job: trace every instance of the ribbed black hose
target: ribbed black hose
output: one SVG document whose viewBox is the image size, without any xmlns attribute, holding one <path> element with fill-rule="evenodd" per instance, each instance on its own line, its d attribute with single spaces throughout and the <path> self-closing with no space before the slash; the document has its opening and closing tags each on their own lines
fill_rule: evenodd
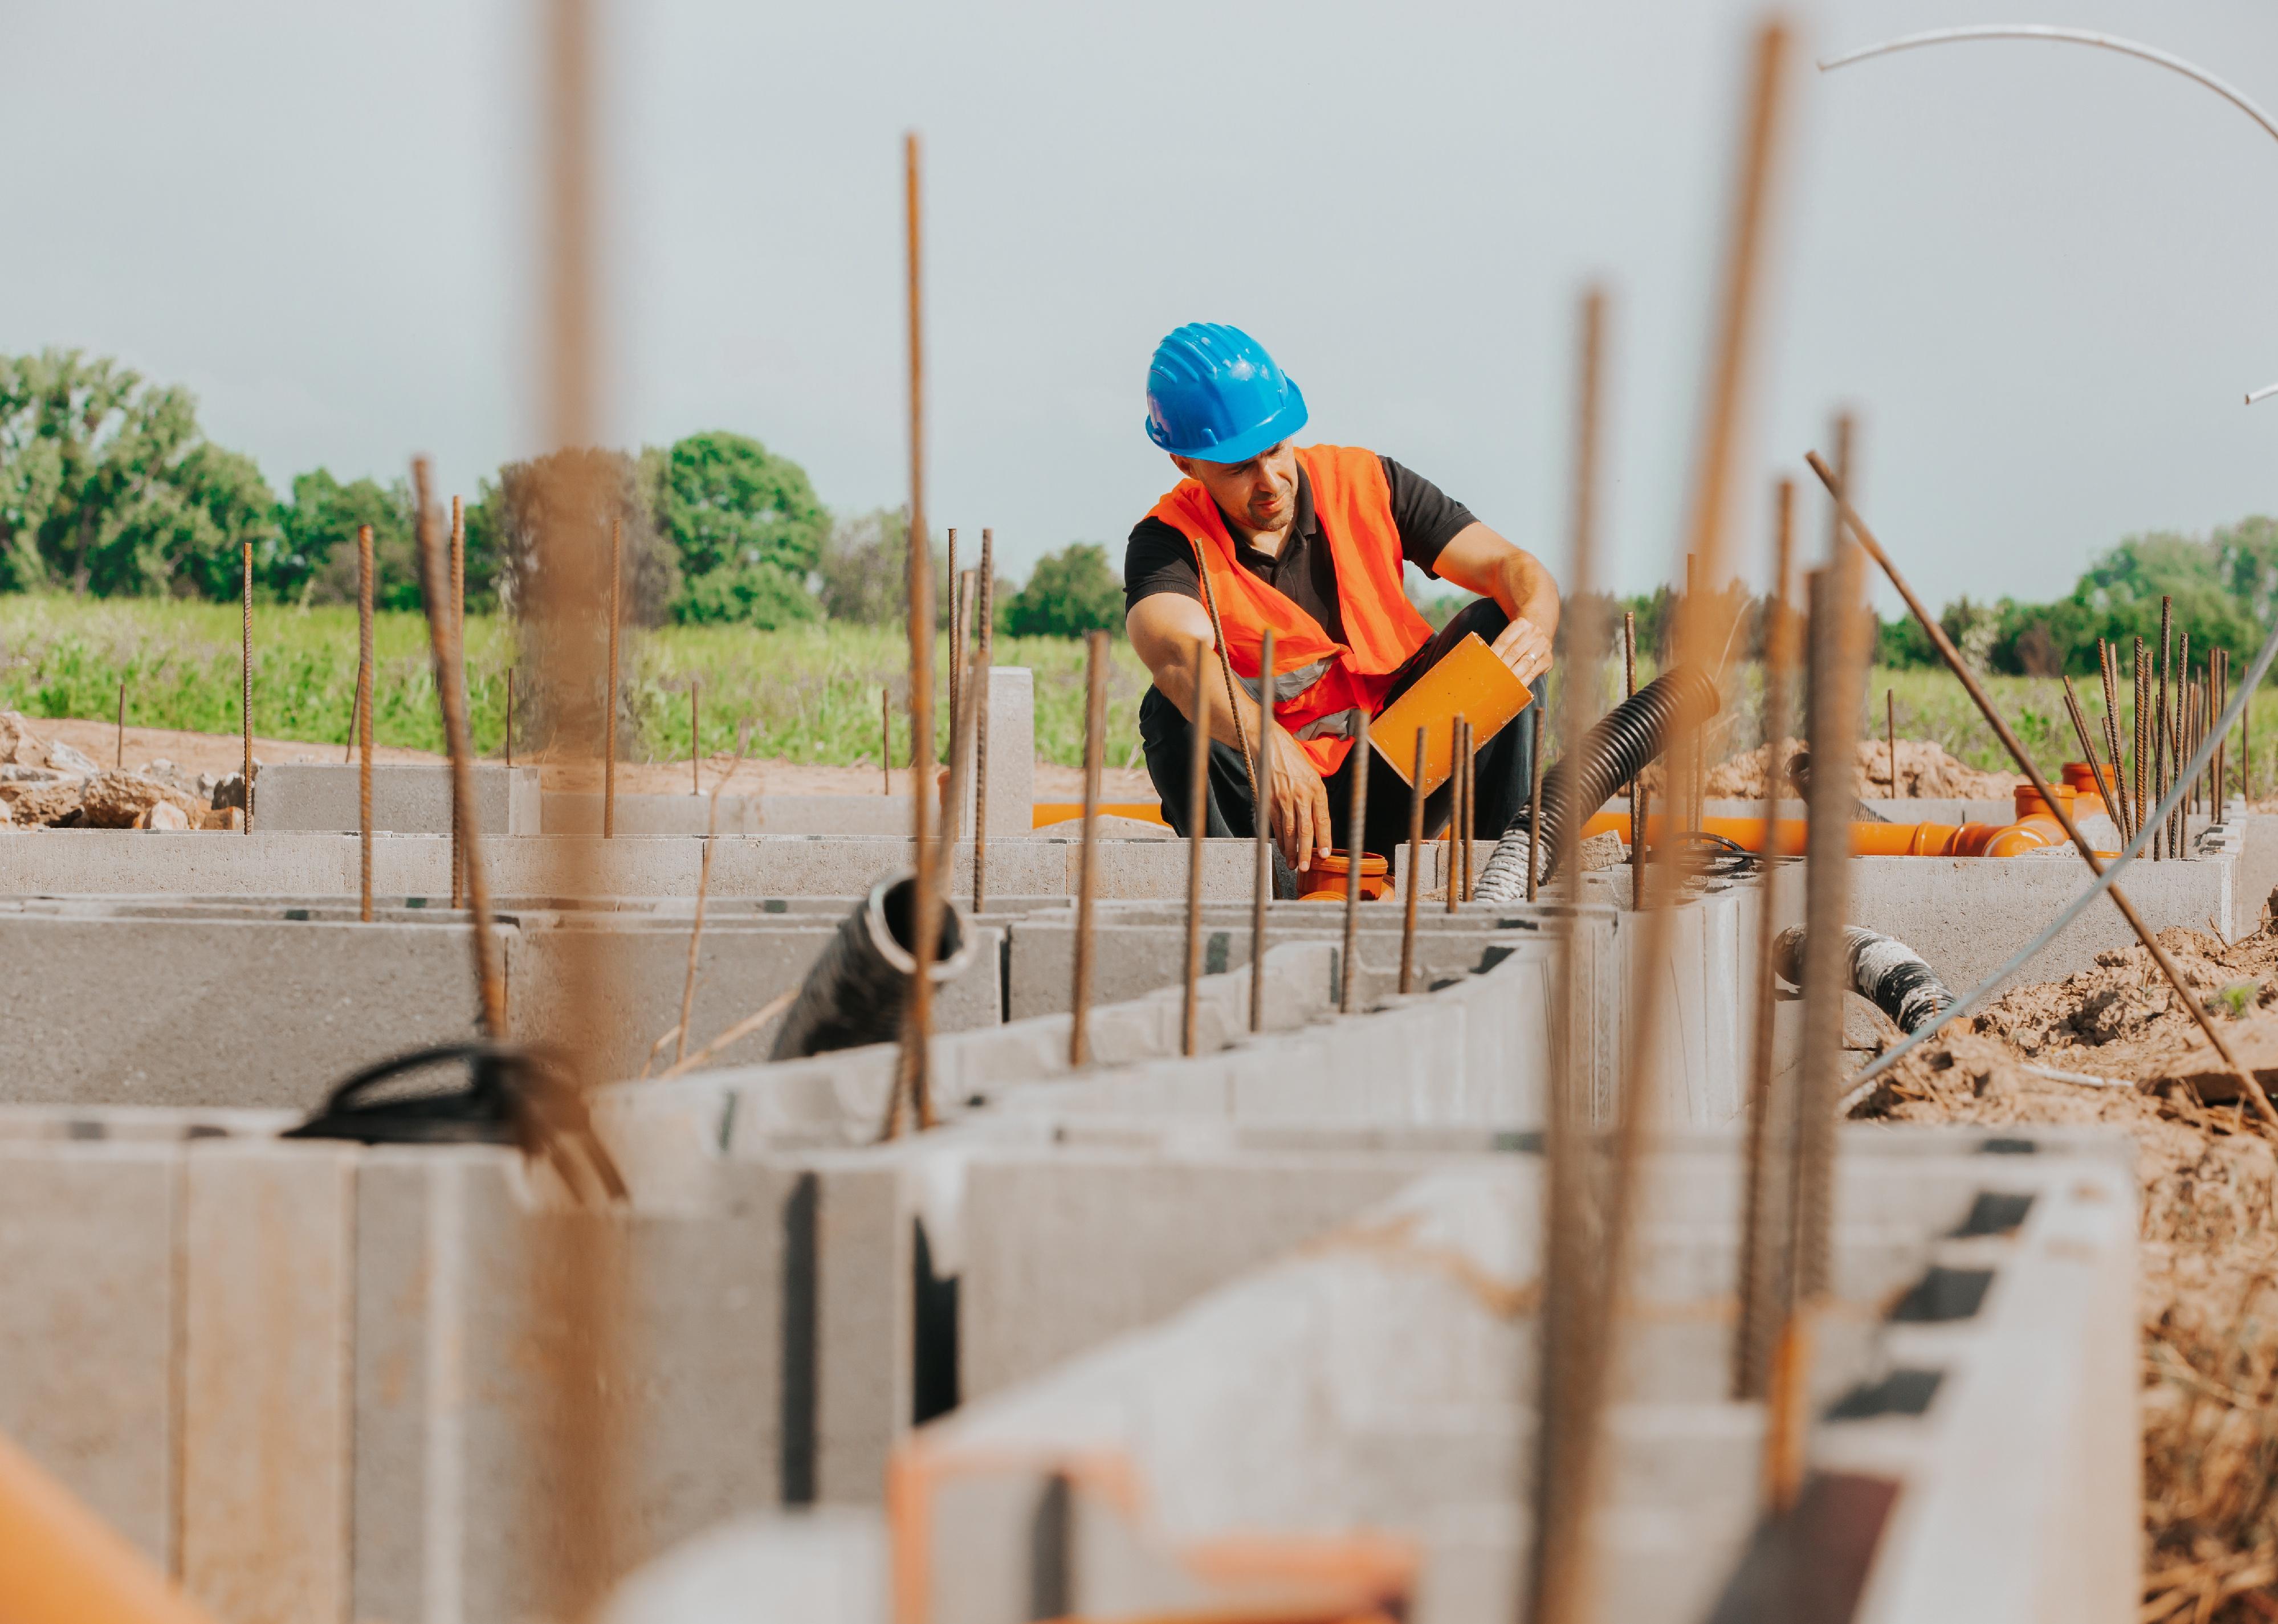
<svg viewBox="0 0 2278 1624">
<path fill-rule="evenodd" d="M 1845 942 L 1851 989 L 1874 1003 L 1907 1035 L 1935 1021 L 1954 1003 L 1953 995 L 1918 953 L 1893 937 L 1854 926 L 1845 927 Z M 1785 980 L 1801 985 L 1805 931 L 1800 925 L 1783 931 L 1774 939 L 1774 966 Z"/>
<path fill-rule="evenodd" d="M 905 874 L 881 881 L 841 925 L 809 971 L 779 1030 L 769 1058 L 779 1061 L 898 1039 L 913 970 L 915 877 Z M 955 904 L 944 901 L 930 979 L 938 986 L 962 973 L 971 956 L 971 940 Z"/>
<path fill-rule="evenodd" d="M 1661 755 L 1669 743 L 1672 727 L 1688 713 L 1696 721 L 1716 714 L 1722 699 L 1715 679 L 1698 667 L 1680 667 L 1663 674 L 1604 716 L 1587 734 L 1578 759 L 1581 764 L 1579 809 L 1586 821 L 1620 787 Z M 1529 808 L 1522 804 L 1481 873 L 1474 894 L 1481 900 L 1508 902 L 1524 897 Z M 1573 770 L 1573 759 L 1563 759 L 1544 774 L 1542 789 L 1543 826 L 1540 842 L 1547 871 L 1555 866 Z"/>
</svg>

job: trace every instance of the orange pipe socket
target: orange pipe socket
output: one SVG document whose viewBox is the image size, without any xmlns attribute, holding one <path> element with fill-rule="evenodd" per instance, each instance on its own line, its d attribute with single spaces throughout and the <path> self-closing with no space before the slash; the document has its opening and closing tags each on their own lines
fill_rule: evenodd
<svg viewBox="0 0 2278 1624">
<path fill-rule="evenodd" d="M 1344 901 L 1349 888 L 1349 854 L 1339 850 L 1326 856 L 1317 855 L 1310 869 L 1299 876 L 1301 888 L 1300 900 Z M 1382 900 L 1390 895 L 1392 888 L 1387 859 L 1382 856 L 1364 853 L 1361 870 L 1361 896 L 1364 901 Z"/>
<path fill-rule="evenodd" d="M 144 1555 L 89 1510 L 12 1443 L 0 1437 L 0 1616 L 11 1624 L 214 1624 L 210 1615 L 182 1597 Z"/>
</svg>

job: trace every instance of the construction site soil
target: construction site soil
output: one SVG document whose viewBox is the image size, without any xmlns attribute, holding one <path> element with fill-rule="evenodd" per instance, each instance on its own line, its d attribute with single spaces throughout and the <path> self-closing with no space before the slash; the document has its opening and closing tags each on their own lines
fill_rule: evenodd
<svg viewBox="0 0 2278 1624">
<path fill-rule="evenodd" d="M 1853 1115 L 1906 1123 L 2092 1124 L 2122 1126 L 2137 1140 L 2142 1197 L 2141 1283 L 2145 1558 L 2143 1624 L 2171 1620 L 2208 1624 L 2278 1619 L 2278 1147 L 2239 1103 L 2207 1104 L 2170 1079 L 2196 1069 L 2204 1039 L 2143 948 L 2104 952 L 2094 967 L 2060 982 L 2020 987 L 1902 1061 Z M 2182 968 L 2189 987 L 2244 1049 L 2278 1034 L 2278 933 L 2269 928 L 2229 944 L 2207 933 L 2173 928 L 2159 939 Z"/>
<path fill-rule="evenodd" d="M 1861 740 L 1857 743 L 1854 792 L 1860 796 L 1975 799 L 2009 797 L 2021 777 L 2014 773 L 1990 773 L 1968 766 L 1932 740 L 1898 738 L 1898 784 L 1892 788 L 1890 749 L 1884 740 Z M 1765 793 L 1769 747 L 1761 745 L 1716 765 L 1707 774 L 1705 791 L 1709 797 L 1761 798 Z M 1782 743 L 1776 759 L 1784 764 L 1807 747 L 1804 740 L 1791 737 Z"/>
</svg>

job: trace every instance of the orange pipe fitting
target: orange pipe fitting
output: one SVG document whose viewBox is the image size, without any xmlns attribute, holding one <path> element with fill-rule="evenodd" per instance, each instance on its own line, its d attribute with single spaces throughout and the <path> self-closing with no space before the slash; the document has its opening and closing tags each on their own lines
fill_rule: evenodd
<svg viewBox="0 0 2278 1624">
<path fill-rule="evenodd" d="M 1301 888 L 1300 900 L 1342 901 L 1347 897 L 1349 883 L 1348 853 L 1338 850 L 1326 856 L 1317 855 L 1310 869 L 1299 876 Z M 1361 896 L 1364 901 L 1381 900 L 1389 896 L 1392 888 L 1387 859 L 1381 856 L 1364 853 L 1361 862 Z"/>
<path fill-rule="evenodd" d="M 2019 820 L 2007 826 L 1976 822 L 1961 825 L 1854 822 L 1851 825 L 1854 856 L 2012 857 L 2068 842 L 2062 827 L 2028 785 L 2018 791 Z M 1750 852 L 1766 850 L 1767 824 L 1762 818 L 1710 818 L 1701 820 L 1701 832 L 1723 838 Z M 1805 849 L 1806 823 L 1800 820 L 1780 820 L 1771 828 L 1776 855 L 1801 856 Z M 1610 832 L 1631 843 L 1631 820 L 1624 812 L 1597 813 L 1583 826 L 1585 837 Z M 1653 813 L 1647 820 L 1648 840 L 1659 841 L 1670 831 L 1664 817 Z M 2074 797 L 2060 788 L 2058 798 L 2070 808 Z"/>
</svg>

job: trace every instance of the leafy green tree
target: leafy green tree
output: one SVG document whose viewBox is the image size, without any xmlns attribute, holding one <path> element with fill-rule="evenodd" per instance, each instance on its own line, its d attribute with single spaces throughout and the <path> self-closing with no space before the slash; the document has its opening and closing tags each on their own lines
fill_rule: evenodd
<svg viewBox="0 0 2278 1624">
<path fill-rule="evenodd" d="M 360 527 L 369 523 L 374 530 L 375 604 L 383 608 L 407 609 L 420 606 L 412 496 L 407 481 L 400 479 L 385 487 L 367 477 L 343 485 L 328 469 L 321 468 L 294 477 L 290 501 L 277 507 L 280 539 L 270 576 L 278 597 L 307 602 L 353 604 L 357 599 L 359 566 L 356 536 Z"/>
<path fill-rule="evenodd" d="M 822 611 L 807 584 L 822 557 L 831 522 L 802 469 L 748 437 L 715 430 L 677 440 L 651 468 L 655 522 L 675 548 L 683 582 L 672 612 L 683 621 L 740 620 L 768 627 L 818 618 Z"/>
<path fill-rule="evenodd" d="M 17 591 L 65 590 L 98 595 L 233 595 L 239 587 L 243 543 L 255 545 L 258 573 L 275 548 L 274 499 L 251 461 L 206 442 L 196 425 L 195 400 L 185 389 L 149 385 L 140 375 L 107 359 L 88 359 L 77 350 L 48 350 L 36 356 L 0 357 L 0 588 Z"/>
<path fill-rule="evenodd" d="M 1002 619 L 1003 629 L 1014 636 L 1079 637 L 1092 629 L 1119 630 L 1124 621 L 1122 584 L 1108 562 L 1106 549 L 1097 544 L 1075 543 L 1039 560 L 1024 588 L 1006 604 Z"/>
</svg>

